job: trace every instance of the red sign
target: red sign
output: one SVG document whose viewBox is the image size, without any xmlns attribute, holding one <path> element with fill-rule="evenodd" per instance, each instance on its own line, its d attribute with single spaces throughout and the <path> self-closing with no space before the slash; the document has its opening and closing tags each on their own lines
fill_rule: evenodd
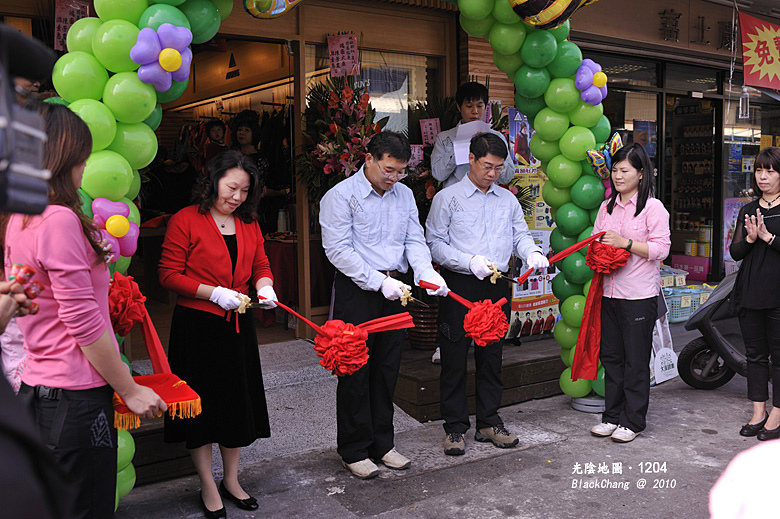
<svg viewBox="0 0 780 519">
<path fill-rule="evenodd" d="M 331 77 L 338 77 L 346 75 L 357 76 L 360 72 L 357 40 L 355 34 L 342 34 L 344 35 L 328 36 L 328 47 L 330 63 L 330 71 Z"/>
<path fill-rule="evenodd" d="M 89 16 L 89 2 L 82 0 L 56 0 L 55 15 L 55 25 L 54 50 L 66 50 L 66 40 L 67 34 L 71 26 L 78 20 Z"/>
<path fill-rule="evenodd" d="M 435 144 L 435 140 L 437 136 L 441 131 L 440 120 L 436 117 L 431 119 L 421 119 L 420 122 L 423 145 L 429 144 L 431 145 Z"/>
<path fill-rule="evenodd" d="M 746 85 L 776 89 L 780 89 L 780 26 L 762 20 L 740 12 L 740 26 L 742 37 L 743 65 Z"/>
</svg>

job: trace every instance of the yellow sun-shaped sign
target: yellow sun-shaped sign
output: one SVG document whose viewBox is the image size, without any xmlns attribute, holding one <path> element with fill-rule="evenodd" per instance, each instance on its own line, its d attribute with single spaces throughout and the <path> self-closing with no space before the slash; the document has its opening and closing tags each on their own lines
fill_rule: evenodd
<svg viewBox="0 0 780 519">
<path fill-rule="evenodd" d="M 770 87 L 769 83 L 774 83 L 773 89 L 780 83 L 780 27 L 768 23 L 754 26 L 753 31 L 743 33 L 743 63 L 746 71 L 753 75 L 758 75 L 757 79 Z"/>
</svg>

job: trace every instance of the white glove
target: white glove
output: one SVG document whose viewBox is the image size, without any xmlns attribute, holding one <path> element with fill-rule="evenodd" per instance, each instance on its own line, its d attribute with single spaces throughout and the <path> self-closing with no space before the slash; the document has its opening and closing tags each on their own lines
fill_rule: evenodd
<svg viewBox="0 0 780 519">
<path fill-rule="evenodd" d="M 529 269 L 541 269 L 549 267 L 549 260 L 545 256 L 538 252 L 533 252 L 525 259 Z"/>
<path fill-rule="evenodd" d="M 225 310 L 233 310 L 239 307 L 241 303 L 238 292 L 221 286 L 215 287 L 208 300 L 218 305 Z"/>
<path fill-rule="evenodd" d="M 384 280 L 380 288 L 383 295 L 387 300 L 394 301 L 403 296 L 403 287 L 406 287 L 407 290 L 411 290 L 411 287 L 398 280 L 388 276 Z"/>
<path fill-rule="evenodd" d="M 486 277 L 492 275 L 494 272 L 491 267 L 489 261 L 484 256 L 476 255 L 471 258 L 469 267 L 471 271 L 478 279 L 482 280 Z"/>
<path fill-rule="evenodd" d="M 259 302 L 263 307 L 265 309 L 272 309 L 278 306 L 274 303 L 279 300 L 272 286 L 271 285 L 267 285 L 262 287 L 258 290 L 258 294 Z"/>
<path fill-rule="evenodd" d="M 432 273 L 434 274 L 424 281 L 440 286 L 437 290 L 426 289 L 427 295 L 444 297 L 448 294 L 449 290 L 445 281 L 442 276 L 435 272 Z"/>
</svg>

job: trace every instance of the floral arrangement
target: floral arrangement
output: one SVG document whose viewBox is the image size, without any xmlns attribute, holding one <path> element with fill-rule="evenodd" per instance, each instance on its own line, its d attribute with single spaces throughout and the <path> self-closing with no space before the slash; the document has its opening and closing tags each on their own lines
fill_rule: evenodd
<svg viewBox="0 0 780 519">
<path fill-rule="evenodd" d="M 296 158 L 296 164 L 299 176 L 308 186 L 310 200 L 316 202 L 334 185 L 357 171 L 364 159 L 370 138 L 381 131 L 387 121 L 387 118 L 375 122 L 376 111 L 371 107 L 367 90 L 356 87 L 353 75 L 334 78 L 329 78 L 312 86 L 307 95 L 307 107 L 304 113 L 307 128 L 303 133 L 303 153 Z"/>
</svg>

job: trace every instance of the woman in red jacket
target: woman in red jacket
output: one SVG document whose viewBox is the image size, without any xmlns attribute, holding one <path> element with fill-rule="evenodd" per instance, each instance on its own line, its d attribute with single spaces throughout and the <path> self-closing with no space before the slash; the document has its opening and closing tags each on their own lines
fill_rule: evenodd
<svg viewBox="0 0 780 519">
<path fill-rule="evenodd" d="M 263 245 L 263 239 L 255 214 L 259 192 L 258 172 L 253 162 L 238 151 L 228 151 L 217 156 L 209 164 L 209 176 L 204 179 L 198 204 L 185 208 L 172 217 L 168 225 L 159 267 L 160 284 L 179 294 L 172 320 L 169 347 L 169 359 L 172 370 L 201 395 L 203 412 L 195 419 L 173 420 L 166 417 L 165 442 L 186 442 L 201 481 L 201 504 L 207 517 L 225 517 L 226 513 L 219 494 L 246 511 L 259 508 L 256 499 L 248 495 L 238 482 L 238 467 L 241 447 L 250 445 L 255 439 L 270 436 L 270 431 L 255 329 L 251 313 L 236 313 L 241 303 L 240 294 L 249 294 L 250 282 L 261 300 L 267 300 L 269 309 L 276 306 L 272 275 Z M 212 476 L 212 443 L 219 444 L 223 462 L 224 477 L 218 488 Z"/>
</svg>

